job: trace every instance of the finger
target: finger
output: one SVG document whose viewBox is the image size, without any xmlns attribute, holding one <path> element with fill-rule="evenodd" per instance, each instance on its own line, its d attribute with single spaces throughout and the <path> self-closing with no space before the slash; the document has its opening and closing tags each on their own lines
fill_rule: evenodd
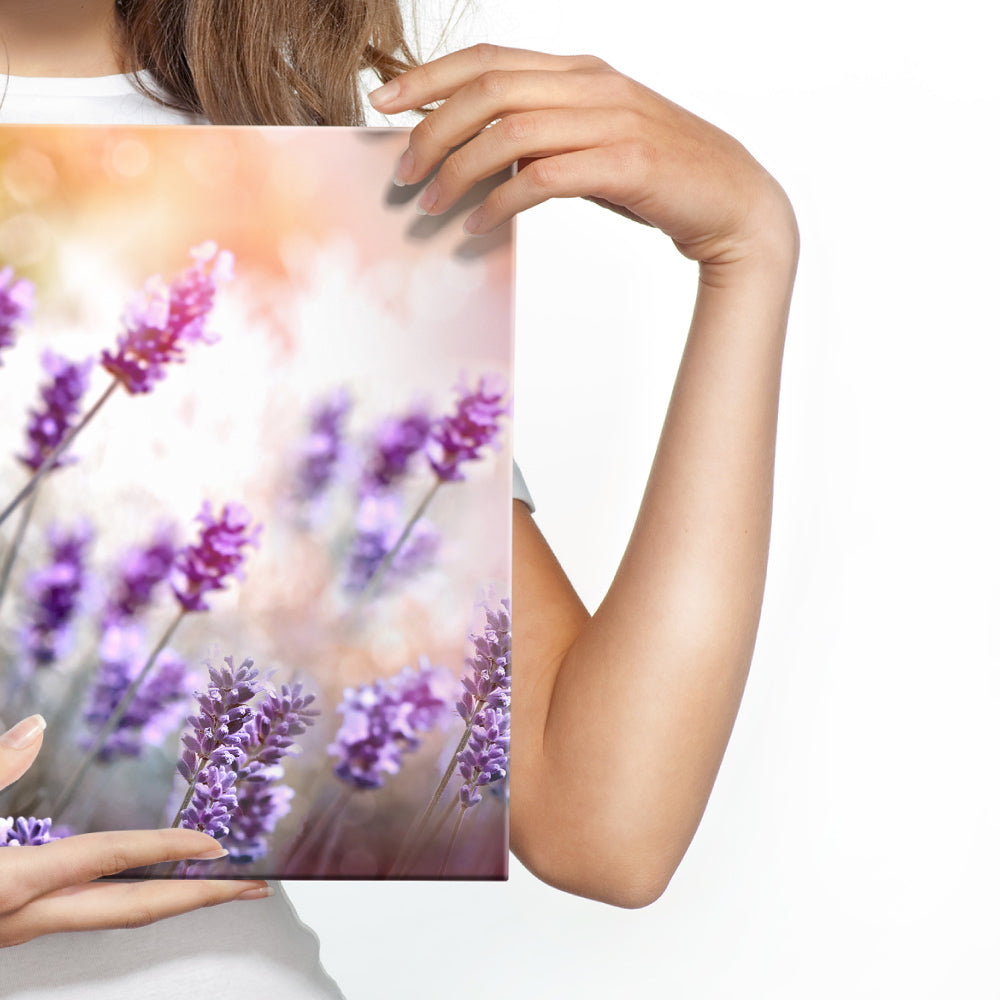
<svg viewBox="0 0 1000 1000">
<path fill-rule="evenodd" d="M 44 845 L 9 849 L 0 853 L 0 911 L 10 911 L 50 892 L 90 882 L 95 879 L 162 862 L 225 856 L 225 852 L 215 840 L 206 834 L 191 830 L 169 829 L 88 833 L 54 841 Z"/>
<path fill-rule="evenodd" d="M 395 180 L 399 183 L 417 183 L 454 148 L 472 138 L 491 122 L 519 113 L 560 108 L 579 108 L 604 104 L 593 77 L 586 74 L 496 70 L 480 76 L 429 115 L 412 130 L 408 148 L 401 157 Z"/>
<path fill-rule="evenodd" d="M 616 142 L 630 116 L 603 110 L 584 110 L 558 109 L 549 111 L 514 114 L 504 118 L 449 155 L 418 201 L 418 211 L 436 215 L 447 210 L 478 181 L 495 174 L 516 162 L 526 165 L 529 161 Z"/>
<path fill-rule="evenodd" d="M 36 714 L 21 721 L 0 736 L 0 790 L 20 778 L 35 759 L 42 745 L 42 735 L 46 725 L 42 716 Z"/>
<path fill-rule="evenodd" d="M 390 114 L 422 107 L 449 97 L 471 80 L 493 70 L 563 70 L 604 64 L 592 56 L 559 56 L 486 44 L 479 44 L 442 57 L 410 70 L 369 94 L 369 99 L 376 110 Z"/>
<path fill-rule="evenodd" d="M 595 148 L 534 160 L 512 178 L 493 190 L 480 207 L 469 216 L 465 223 L 466 233 L 484 235 L 522 211 L 549 199 L 592 195 L 617 204 L 630 199 L 619 190 L 620 178 L 635 172 L 627 162 L 635 156 L 642 156 L 630 149 L 628 144 L 618 143 L 613 147 Z"/>
<path fill-rule="evenodd" d="M 23 942 L 47 934 L 60 932 L 142 927 L 173 916 L 239 899 L 261 899 L 273 894 L 266 882 L 259 880 L 163 880 L 147 882 L 119 884 L 90 884 L 44 896 L 32 902 L 15 913 L 0 919 L 0 937 L 7 943 Z"/>
</svg>

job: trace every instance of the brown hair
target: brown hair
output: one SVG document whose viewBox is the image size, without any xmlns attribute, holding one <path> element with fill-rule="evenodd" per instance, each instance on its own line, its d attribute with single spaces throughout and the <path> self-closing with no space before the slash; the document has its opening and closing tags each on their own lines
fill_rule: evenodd
<svg viewBox="0 0 1000 1000">
<path fill-rule="evenodd" d="M 159 93 L 136 81 L 139 87 L 165 105 L 206 117 L 213 124 L 266 125 L 364 125 L 364 112 L 358 74 L 370 68 L 383 83 L 416 63 L 407 41 L 398 0 L 117 0 L 116 9 L 121 29 L 121 59 L 126 72 L 148 71 Z"/>
</svg>

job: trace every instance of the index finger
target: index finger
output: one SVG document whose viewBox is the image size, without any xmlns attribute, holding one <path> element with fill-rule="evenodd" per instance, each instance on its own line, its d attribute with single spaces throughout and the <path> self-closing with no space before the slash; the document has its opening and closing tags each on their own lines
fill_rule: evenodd
<svg viewBox="0 0 1000 1000">
<path fill-rule="evenodd" d="M 213 837 L 197 831 L 177 829 L 101 832 L 77 835 L 38 846 L 8 848 L 1 853 L 0 891 L 1 909 L 14 909 L 50 892 L 87 883 L 99 878 L 158 863 L 190 859 L 207 860 L 224 856 L 226 852 Z"/>
<path fill-rule="evenodd" d="M 20 778 L 35 759 L 41 747 L 41 737 L 46 725 L 42 716 L 36 714 L 20 721 L 0 736 L 0 789 L 4 788 Z"/>
<path fill-rule="evenodd" d="M 522 49 L 508 48 L 485 43 L 480 44 L 451 53 L 410 70 L 367 95 L 373 107 L 380 112 L 393 113 L 423 107 L 430 103 L 448 98 L 464 85 L 491 71 L 576 69 L 600 62 L 589 56 L 559 56 Z"/>
</svg>

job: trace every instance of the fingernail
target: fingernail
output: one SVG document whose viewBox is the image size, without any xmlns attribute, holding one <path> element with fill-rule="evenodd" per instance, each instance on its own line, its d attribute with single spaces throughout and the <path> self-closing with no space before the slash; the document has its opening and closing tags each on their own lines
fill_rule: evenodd
<svg viewBox="0 0 1000 1000">
<path fill-rule="evenodd" d="M 399 95 L 401 88 L 397 81 L 393 80 L 367 94 L 371 104 L 377 109 L 382 106 L 390 105 Z"/>
<path fill-rule="evenodd" d="M 393 179 L 393 183 L 397 186 L 404 187 L 408 183 L 406 179 L 410 176 L 414 165 L 414 157 L 411 149 L 407 147 L 398 162 Z"/>
<path fill-rule="evenodd" d="M 440 191 L 438 184 L 433 181 L 424 191 L 421 195 L 417 203 L 416 208 L 417 214 L 422 215 L 430 214 L 433 210 L 438 200 Z"/>
<path fill-rule="evenodd" d="M 257 887 L 246 890 L 235 897 L 236 900 L 247 900 L 267 898 L 274 895 L 275 890 L 269 886 Z"/>
<path fill-rule="evenodd" d="M 37 714 L 23 720 L 0 736 L 0 745 L 9 749 L 20 750 L 24 749 L 31 745 L 46 727 L 46 722 L 41 715 Z"/>
<path fill-rule="evenodd" d="M 473 212 L 465 221 L 462 228 L 467 235 L 477 235 L 483 222 L 485 213 L 482 206 Z"/>
<path fill-rule="evenodd" d="M 215 860 L 226 856 L 229 854 L 228 850 L 220 846 L 220 847 L 210 849 L 200 854 L 196 854 L 189 856 L 188 860 Z"/>
</svg>

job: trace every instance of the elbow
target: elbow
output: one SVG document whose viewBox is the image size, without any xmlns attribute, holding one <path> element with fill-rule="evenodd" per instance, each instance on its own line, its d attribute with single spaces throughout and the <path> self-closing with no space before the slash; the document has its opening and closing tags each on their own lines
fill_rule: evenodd
<svg viewBox="0 0 1000 1000">
<path fill-rule="evenodd" d="M 651 905 L 663 895 L 677 867 L 662 850 L 655 852 L 637 847 L 609 850 L 601 845 L 588 845 L 568 836 L 562 845 L 521 845 L 515 850 L 522 864 L 539 879 L 560 890 L 624 909 L 638 909 Z"/>
</svg>

